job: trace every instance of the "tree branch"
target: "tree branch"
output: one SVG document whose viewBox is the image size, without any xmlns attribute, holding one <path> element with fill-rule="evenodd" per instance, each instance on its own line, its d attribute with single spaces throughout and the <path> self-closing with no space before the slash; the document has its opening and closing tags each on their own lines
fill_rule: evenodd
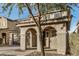
<svg viewBox="0 0 79 59">
<path fill-rule="evenodd" d="M 27 6 L 27 8 L 29 12 L 37 26 L 39 26 L 34 16 L 33 15 L 33 14 L 28 4 L 27 3 L 23 5 Z"/>
<path fill-rule="evenodd" d="M 40 26 L 41 24 L 40 25 L 41 19 L 41 15 L 39 3 L 37 3 L 38 13 L 38 20 L 39 18 L 38 22 Z"/>
</svg>

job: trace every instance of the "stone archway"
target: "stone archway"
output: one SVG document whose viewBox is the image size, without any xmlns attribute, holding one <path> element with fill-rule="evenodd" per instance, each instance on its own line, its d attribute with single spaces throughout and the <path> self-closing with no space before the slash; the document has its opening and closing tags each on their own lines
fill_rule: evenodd
<svg viewBox="0 0 79 59">
<path fill-rule="evenodd" d="M 56 32 L 57 32 L 55 28 L 50 26 L 48 26 L 44 28 L 43 33 L 44 45 L 47 49 L 48 48 L 55 49 L 56 48 L 55 44 L 56 46 L 56 36 L 57 36 Z"/>
<path fill-rule="evenodd" d="M 27 48 L 30 48 L 37 47 L 37 39 L 36 30 L 32 28 L 29 29 L 28 28 L 25 35 L 26 37 Z"/>
</svg>

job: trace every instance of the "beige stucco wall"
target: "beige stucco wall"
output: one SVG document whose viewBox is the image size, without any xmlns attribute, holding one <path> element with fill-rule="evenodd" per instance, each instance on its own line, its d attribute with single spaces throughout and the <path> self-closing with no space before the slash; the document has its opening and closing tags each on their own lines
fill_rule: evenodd
<svg viewBox="0 0 79 59">
<path fill-rule="evenodd" d="M 56 31 L 56 36 L 50 38 L 50 43 L 49 41 L 50 47 L 50 49 L 56 49 L 58 54 L 64 54 L 65 56 L 66 52 L 66 40 L 67 40 L 66 36 L 68 29 L 69 28 L 67 28 L 69 23 L 68 23 L 70 19 L 71 18 L 68 19 L 67 15 L 68 16 L 68 12 L 67 11 L 63 11 L 60 13 L 61 12 L 57 12 L 61 14 L 61 17 L 59 14 L 58 18 L 56 18 L 54 17 L 56 12 L 52 13 L 49 13 L 45 15 L 50 17 L 47 17 L 47 19 L 45 19 L 44 15 L 41 19 L 42 30 L 46 29 L 45 28 L 50 26 L 50 27 L 54 28 L 57 32 Z M 18 22 L 20 23 L 16 26 L 20 28 L 20 49 L 22 50 L 26 50 L 27 49 L 27 45 L 25 44 L 27 44 L 26 40 L 27 40 L 25 36 L 26 36 L 26 31 L 31 28 L 35 29 L 37 34 L 37 50 L 40 51 L 41 49 L 40 45 L 41 43 L 40 44 L 39 34 L 40 36 L 39 31 L 37 27 L 32 18 L 29 18 L 29 20 Z M 49 42 L 46 40 L 46 45 L 49 45 L 47 43 Z M 34 17 L 38 19 L 35 20 L 37 20 L 39 19 L 36 17 Z"/>
<path fill-rule="evenodd" d="M 50 26 L 56 29 L 57 33 L 56 31 L 57 36 L 50 38 L 50 49 L 57 49 L 57 53 L 60 54 L 65 54 L 66 50 L 66 24 L 64 21 L 63 23 L 59 23 L 53 24 L 49 25 L 51 24 L 46 25 L 42 25 L 42 30 L 46 29 L 45 28 Z M 25 35 L 27 30 L 31 28 L 35 29 L 37 33 L 37 50 L 40 50 L 40 46 L 38 45 L 40 45 L 39 40 L 38 34 L 39 36 L 38 28 L 35 26 L 30 26 L 28 27 L 20 27 L 20 43 L 21 47 L 19 47 L 23 50 L 27 49 L 24 47 L 28 47 L 25 45 L 27 44 L 26 41 Z M 64 24 L 65 26 L 63 26 Z"/>
</svg>

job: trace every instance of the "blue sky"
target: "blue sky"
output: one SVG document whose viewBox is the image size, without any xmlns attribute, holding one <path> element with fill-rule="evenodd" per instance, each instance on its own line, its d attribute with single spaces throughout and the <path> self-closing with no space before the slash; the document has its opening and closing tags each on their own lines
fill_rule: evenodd
<svg viewBox="0 0 79 59">
<path fill-rule="evenodd" d="M 26 8 L 26 12 L 25 10 L 22 15 L 18 15 L 18 10 L 15 6 L 12 11 L 10 16 L 8 16 L 8 11 L 6 12 L 7 11 L 3 12 L 2 11 L 1 7 L 0 10 L 0 16 L 3 16 L 9 18 L 13 20 L 20 19 L 24 19 L 28 17 L 29 13 L 27 9 Z M 78 7 L 74 7 L 73 5 L 73 10 L 71 10 L 71 13 L 73 16 L 71 23 L 70 31 L 72 32 L 72 30 L 73 32 L 76 27 L 76 25 L 79 19 L 79 8 Z"/>
<path fill-rule="evenodd" d="M 6 11 L 2 12 L 2 8 L 0 6 L 0 16 L 2 16 L 12 19 L 12 20 L 21 19 L 28 17 L 29 13 L 27 12 L 28 10 L 26 8 L 26 12 L 25 10 L 22 15 L 19 15 L 18 10 L 19 9 L 15 6 L 14 6 L 10 16 L 8 16 L 8 13 L 9 9 L 6 13 Z"/>
<path fill-rule="evenodd" d="M 73 10 L 71 10 L 71 13 L 73 16 L 71 23 L 70 31 L 74 31 L 75 27 L 76 29 L 76 24 L 78 23 L 79 19 L 79 8 L 77 7 L 73 7 Z"/>
</svg>

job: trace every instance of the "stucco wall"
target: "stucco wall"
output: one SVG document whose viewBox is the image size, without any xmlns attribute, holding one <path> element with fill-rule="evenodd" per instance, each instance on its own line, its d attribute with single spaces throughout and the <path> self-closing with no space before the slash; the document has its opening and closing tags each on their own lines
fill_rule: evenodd
<svg viewBox="0 0 79 59">
<path fill-rule="evenodd" d="M 17 21 L 13 21 L 6 19 L 8 18 L 2 17 L 0 19 L 1 24 L 0 27 L 0 38 L 4 39 L 2 37 L 2 33 L 5 33 L 6 35 L 6 43 L 9 43 L 10 36 L 10 32 L 17 33 L 19 34 L 19 28 L 16 28 L 16 24 L 19 23 Z"/>
<path fill-rule="evenodd" d="M 66 23 L 58 23 L 60 24 L 57 23 L 55 24 L 53 24 L 49 25 L 51 24 L 46 25 L 42 25 L 42 30 L 46 29 L 45 28 L 50 26 L 56 29 L 57 32 L 55 33 L 58 34 L 54 37 L 50 38 L 50 49 L 57 49 L 58 54 L 65 54 L 66 51 Z M 21 49 L 25 49 L 23 48 L 26 47 L 26 43 L 25 34 L 28 29 L 32 28 L 36 30 L 36 32 L 39 33 L 38 30 L 39 29 L 35 26 L 30 26 L 28 27 L 20 27 L 20 31 L 21 29 L 20 33 L 20 37 L 21 41 L 20 39 L 21 47 Z M 37 46 L 40 50 L 40 47 L 38 47 L 39 41 L 37 40 Z M 37 39 L 38 39 L 38 34 L 37 35 Z M 65 26 L 63 26 L 64 24 Z"/>
</svg>

